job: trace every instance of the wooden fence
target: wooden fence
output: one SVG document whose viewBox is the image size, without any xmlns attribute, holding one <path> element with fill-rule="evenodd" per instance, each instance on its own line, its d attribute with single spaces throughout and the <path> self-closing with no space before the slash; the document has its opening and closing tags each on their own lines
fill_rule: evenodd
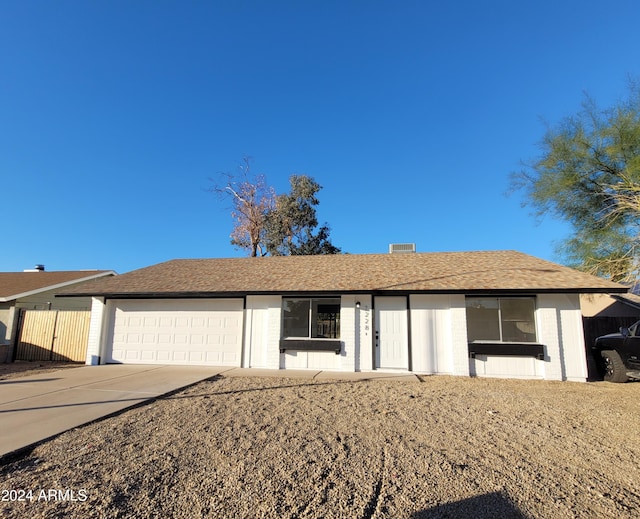
<svg viewBox="0 0 640 519">
<path fill-rule="evenodd" d="M 61 361 L 84 362 L 86 358 L 90 316 L 90 311 L 42 310 L 21 310 L 15 356 L 15 360 L 42 361 Z"/>
<path fill-rule="evenodd" d="M 638 317 L 583 317 L 583 324 L 585 339 L 585 344 L 588 352 L 593 345 L 597 337 L 604 335 L 618 332 L 621 327 L 628 327 L 637 321 Z"/>
</svg>

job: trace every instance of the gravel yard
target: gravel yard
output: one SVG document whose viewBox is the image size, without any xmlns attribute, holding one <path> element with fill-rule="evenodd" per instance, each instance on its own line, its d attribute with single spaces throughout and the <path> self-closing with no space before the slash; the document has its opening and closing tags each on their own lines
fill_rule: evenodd
<svg viewBox="0 0 640 519">
<path fill-rule="evenodd" d="M 35 448 L 30 454 L 0 466 L 1 513 L 3 517 L 293 517 L 432 518 L 461 517 L 566 518 L 640 517 L 640 383 L 612 384 L 601 382 L 588 384 L 433 376 L 416 383 L 384 380 L 350 382 L 276 378 L 214 378 L 141 407 L 64 434 Z M 26 500 L 15 501 L 20 493 Z"/>
</svg>

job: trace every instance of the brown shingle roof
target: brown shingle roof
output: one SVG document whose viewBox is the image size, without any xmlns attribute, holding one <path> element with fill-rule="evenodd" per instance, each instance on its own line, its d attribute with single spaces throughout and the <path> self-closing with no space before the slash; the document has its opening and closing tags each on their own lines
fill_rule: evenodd
<svg viewBox="0 0 640 519">
<path fill-rule="evenodd" d="M 77 282 L 87 279 L 91 279 L 102 276 L 113 274 L 113 271 L 97 271 L 61 271 L 39 272 L 0 272 L 0 301 L 10 301 L 24 295 L 47 290 Z"/>
<path fill-rule="evenodd" d="M 459 292 L 505 291 L 602 292 L 626 292 L 626 287 L 566 267 L 514 251 L 472 252 L 302 256 L 216 259 L 187 259 L 170 261 L 127 273 L 110 279 L 99 280 L 68 291 L 76 294 L 121 297 L 141 295 L 170 296 L 314 292 Z"/>
<path fill-rule="evenodd" d="M 623 295 L 614 296 L 614 300 L 615 299 L 623 303 L 640 309 L 640 296 L 632 293 L 622 294 Z"/>
</svg>

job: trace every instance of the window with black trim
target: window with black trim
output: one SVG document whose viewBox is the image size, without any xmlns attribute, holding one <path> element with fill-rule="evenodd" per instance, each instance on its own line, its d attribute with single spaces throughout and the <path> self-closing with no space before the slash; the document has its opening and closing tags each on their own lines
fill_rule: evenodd
<svg viewBox="0 0 640 519">
<path fill-rule="evenodd" d="M 340 335 L 340 298 L 284 298 L 283 303 L 283 338 L 295 338 L 299 339 L 310 338 L 317 338 L 338 339 Z"/>
<path fill-rule="evenodd" d="M 529 342 L 533 343 L 537 342 L 535 318 L 535 297 L 466 297 L 466 314 L 468 342 L 481 341 L 486 341 L 510 343 Z"/>
</svg>

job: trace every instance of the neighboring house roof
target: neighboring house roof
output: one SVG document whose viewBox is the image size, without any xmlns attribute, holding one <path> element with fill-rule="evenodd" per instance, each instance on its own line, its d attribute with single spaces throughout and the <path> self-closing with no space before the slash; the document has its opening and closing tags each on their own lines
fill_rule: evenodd
<svg viewBox="0 0 640 519">
<path fill-rule="evenodd" d="M 30 296 L 38 293 L 66 287 L 70 285 L 107 276 L 115 275 L 114 271 L 104 271 L 92 270 L 90 271 L 52 271 L 48 272 L 44 271 L 32 272 L 0 272 L 0 302 L 9 302 L 24 297 Z"/>
<path fill-rule="evenodd" d="M 624 304 L 628 305 L 637 309 L 640 309 L 640 296 L 633 293 L 626 294 L 619 294 L 611 296 L 618 301 Z"/>
<path fill-rule="evenodd" d="M 127 273 L 113 278 L 100 280 L 66 291 L 67 295 L 92 295 L 110 297 L 201 297 L 212 295 L 323 293 L 479 293 L 499 290 L 503 292 L 591 292 L 622 293 L 627 291 L 626 287 L 579 271 L 514 251 L 486 251 L 482 252 L 421 253 L 353 255 L 347 254 L 334 255 L 215 259 L 186 259 L 170 261 Z"/>
</svg>

